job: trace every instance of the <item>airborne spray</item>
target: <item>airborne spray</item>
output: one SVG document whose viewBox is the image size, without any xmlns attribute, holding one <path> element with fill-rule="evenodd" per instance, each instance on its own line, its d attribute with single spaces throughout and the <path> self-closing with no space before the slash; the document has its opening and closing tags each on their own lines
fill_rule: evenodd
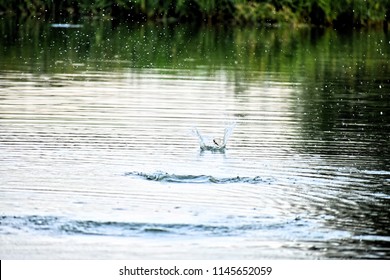
<svg viewBox="0 0 390 280">
<path fill-rule="evenodd" d="M 224 150 L 226 147 L 229 139 L 232 134 L 234 129 L 236 125 L 236 122 L 232 122 L 227 125 L 224 130 L 224 134 L 222 139 L 218 137 L 211 137 L 203 136 L 196 127 L 192 130 L 193 133 L 198 139 L 200 147 L 201 150 L 220 151 Z"/>
</svg>

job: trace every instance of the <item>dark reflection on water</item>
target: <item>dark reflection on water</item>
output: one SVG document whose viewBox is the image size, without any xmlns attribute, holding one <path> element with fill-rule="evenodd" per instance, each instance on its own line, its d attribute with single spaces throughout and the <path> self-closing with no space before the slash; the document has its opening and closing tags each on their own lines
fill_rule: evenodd
<svg viewBox="0 0 390 280">
<path fill-rule="evenodd" d="M 28 22 L 20 24 L 2 19 L 0 26 L 0 214 L 1 258 L 42 258 L 35 253 L 45 246 L 45 258 L 104 258 L 108 249 L 117 258 L 298 258 L 390 258 L 390 152 L 389 148 L 390 112 L 390 38 L 379 31 L 362 31 L 343 34 L 328 30 L 300 30 L 149 25 L 131 26 L 122 25 L 114 26 L 104 22 L 87 22 L 71 28 Z M 197 137 L 191 131 L 195 127 L 211 140 L 223 136 L 224 127 L 233 121 L 237 123 L 225 149 L 217 152 L 200 149 Z M 100 254 L 89 254 L 91 244 L 103 249 Z M 67 238 L 66 247 L 60 238 Z"/>
</svg>

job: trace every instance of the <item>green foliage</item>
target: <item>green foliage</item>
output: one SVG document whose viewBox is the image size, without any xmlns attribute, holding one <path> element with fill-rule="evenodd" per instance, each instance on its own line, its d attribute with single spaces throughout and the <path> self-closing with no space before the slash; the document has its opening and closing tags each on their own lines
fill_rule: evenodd
<svg viewBox="0 0 390 280">
<path fill-rule="evenodd" d="M 236 22 L 245 23 L 258 23 L 256 22 L 265 23 L 272 23 L 295 22 L 298 20 L 292 11 L 290 7 L 284 6 L 278 9 L 276 6 L 271 3 L 273 1 L 263 2 L 254 2 L 240 1 L 243 3 L 237 3 L 235 6 L 236 10 L 234 15 Z"/>
<path fill-rule="evenodd" d="M 388 21 L 390 16 L 390 0 L 342 0 L 338 1 L 330 0 L 169 0 L 165 1 L 160 0 L 50 0 L 0 0 L 0 14 L 11 14 L 23 17 L 32 17 L 56 20 L 63 18 L 97 17 L 104 18 L 129 19 L 133 20 L 146 19 L 200 21 L 231 21 L 241 24 L 278 23 L 298 24 L 303 23 L 319 25 L 366 25 L 371 23 Z"/>
</svg>

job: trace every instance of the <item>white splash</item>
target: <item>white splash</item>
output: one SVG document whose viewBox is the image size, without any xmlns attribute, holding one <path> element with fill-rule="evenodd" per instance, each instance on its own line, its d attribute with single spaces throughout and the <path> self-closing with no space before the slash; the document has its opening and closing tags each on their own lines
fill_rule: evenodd
<svg viewBox="0 0 390 280">
<path fill-rule="evenodd" d="M 198 139 L 200 147 L 201 150 L 220 151 L 224 150 L 225 149 L 229 139 L 232 134 L 234 129 L 236 125 L 236 122 L 232 122 L 228 124 L 228 125 L 224 130 L 224 134 L 222 139 L 218 137 L 212 137 L 202 136 L 198 129 L 196 127 L 193 129 L 193 133 Z"/>
</svg>

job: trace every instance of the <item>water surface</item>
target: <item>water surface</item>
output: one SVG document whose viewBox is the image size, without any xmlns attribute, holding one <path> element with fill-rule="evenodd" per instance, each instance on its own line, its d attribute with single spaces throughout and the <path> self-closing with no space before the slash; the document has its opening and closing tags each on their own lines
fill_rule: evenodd
<svg viewBox="0 0 390 280">
<path fill-rule="evenodd" d="M 390 151 L 389 146 L 390 38 L 379 31 L 362 31 L 346 34 L 328 30 L 315 30 L 194 28 L 190 26 L 112 26 L 106 23 L 88 22 L 73 26 L 42 24 L 28 22 L 18 25 L 5 21 L 1 22 L 0 58 L 0 257 L 4 259 L 108 259 L 204 259 L 271 258 L 275 259 L 390 258 Z M 224 149 L 201 149 L 195 129 L 206 139 L 223 138 L 225 131 L 233 122 L 235 126 Z"/>
</svg>

